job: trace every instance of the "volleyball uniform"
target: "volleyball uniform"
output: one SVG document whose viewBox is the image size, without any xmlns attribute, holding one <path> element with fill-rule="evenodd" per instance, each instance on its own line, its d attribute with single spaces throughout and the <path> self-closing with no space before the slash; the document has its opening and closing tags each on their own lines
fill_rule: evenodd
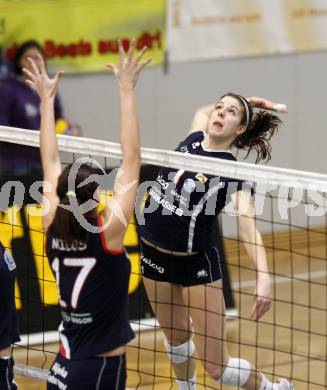
<svg viewBox="0 0 327 390">
<path fill-rule="evenodd" d="M 16 267 L 15 263 L 12 257 L 0 242 L 0 295 L 1 299 L 0 310 L 0 350 L 6 349 L 16 342 L 20 340 L 18 329 L 15 302 L 15 289 Z M 0 389 L 18 389 L 13 379 L 13 370 L 14 362 L 12 358 L 8 359 L 4 359 L 0 358 Z"/>
<path fill-rule="evenodd" d="M 130 263 L 125 250 L 113 251 L 107 248 L 103 231 L 101 234 L 89 233 L 86 242 L 75 242 L 70 246 L 63 240 L 48 235 L 46 247 L 48 257 L 58 285 L 59 290 L 62 321 L 59 328 L 61 343 L 60 356 L 58 356 L 51 369 L 48 381 L 48 389 L 60 388 L 67 385 L 69 389 L 82 388 L 78 379 L 81 371 L 81 364 L 76 364 L 71 361 L 80 360 L 84 361 L 87 372 L 93 367 L 92 382 L 96 377 L 101 383 L 100 389 L 108 388 L 109 384 L 104 383 L 105 368 L 96 356 L 105 352 L 113 350 L 128 343 L 134 336 L 128 317 L 128 288 L 130 272 Z M 101 226 L 100 219 L 91 221 L 96 226 Z M 126 374 L 121 366 L 120 382 Z M 123 383 L 117 389 L 125 388 Z M 97 388 L 90 385 L 88 388 Z"/>
<path fill-rule="evenodd" d="M 139 230 L 140 236 L 150 243 L 166 250 L 175 252 L 196 253 L 195 257 L 183 256 L 174 256 L 158 251 L 142 241 L 141 260 L 141 268 L 143 275 L 152 279 L 177 283 L 185 286 L 208 283 L 221 278 L 218 251 L 212 239 L 212 228 L 216 217 L 231 200 L 231 195 L 242 189 L 249 188 L 250 184 L 244 181 L 225 177 L 218 177 L 200 172 L 191 172 L 163 167 L 160 171 L 155 183 L 149 188 L 144 210 L 144 224 L 139 224 Z M 190 134 L 175 150 L 179 152 L 234 161 L 236 160 L 230 151 L 214 151 L 204 149 L 202 145 L 205 133 L 201 131 Z M 179 274 L 185 278 L 178 278 Z"/>
</svg>

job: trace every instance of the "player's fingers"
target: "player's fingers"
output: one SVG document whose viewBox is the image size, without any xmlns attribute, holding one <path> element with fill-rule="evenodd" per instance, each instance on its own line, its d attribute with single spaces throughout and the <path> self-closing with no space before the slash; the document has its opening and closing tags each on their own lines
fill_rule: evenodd
<svg viewBox="0 0 327 390">
<path fill-rule="evenodd" d="M 256 313 L 257 319 L 261 318 L 269 309 L 271 304 L 270 300 L 263 298 L 258 298 L 256 301 Z"/>
<path fill-rule="evenodd" d="M 125 53 L 122 42 L 121 40 L 118 40 L 118 46 L 120 59 L 120 63 L 122 64 L 124 60 L 126 57 L 125 58 Z"/>
<path fill-rule="evenodd" d="M 26 84 L 28 84 L 33 90 L 37 89 L 35 87 L 35 84 L 33 83 L 34 82 L 28 79 L 25 80 Z"/>
<path fill-rule="evenodd" d="M 55 77 L 54 75 L 54 79 L 57 85 L 57 83 L 58 83 L 61 77 L 64 73 L 65 72 L 61 70 L 61 71 L 56 72 Z"/>
<path fill-rule="evenodd" d="M 141 59 L 143 55 L 148 49 L 148 47 L 146 46 L 144 46 L 139 53 L 135 59 L 135 62 L 138 63 Z"/>
<path fill-rule="evenodd" d="M 116 65 L 112 63 L 110 63 L 105 66 L 110 69 L 115 75 L 118 73 L 118 69 Z"/>
<path fill-rule="evenodd" d="M 279 103 L 275 103 L 274 105 L 274 109 L 276 112 L 287 113 L 288 113 L 288 109 L 287 105 Z"/>
<path fill-rule="evenodd" d="M 133 54 L 136 44 L 136 39 L 132 39 L 132 40 L 129 47 L 127 57 L 130 62 L 132 59 Z"/>
<path fill-rule="evenodd" d="M 36 65 L 33 59 L 29 57 L 27 58 L 31 65 L 33 70 L 33 72 L 35 76 L 39 76 L 40 75 L 40 71 L 38 67 Z"/>
<path fill-rule="evenodd" d="M 257 314 L 258 310 L 257 306 L 257 302 L 256 301 L 252 307 L 249 318 L 252 320 L 257 320 Z"/>
<path fill-rule="evenodd" d="M 36 56 L 39 62 L 40 69 L 39 69 L 41 73 L 41 74 L 46 73 L 45 63 L 43 57 L 40 53 L 37 53 Z"/>
<path fill-rule="evenodd" d="M 23 73 L 27 76 L 29 80 L 37 81 L 35 80 L 37 79 L 36 76 L 31 71 L 25 68 L 22 68 Z"/>
<path fill-rule="evenodd" d="M 142 63 L 138 65 L 138 70 L 139 72 L 145 67 L 152 61 L 152 58 L 149 58 L 149 59 Z"/>
</svg>

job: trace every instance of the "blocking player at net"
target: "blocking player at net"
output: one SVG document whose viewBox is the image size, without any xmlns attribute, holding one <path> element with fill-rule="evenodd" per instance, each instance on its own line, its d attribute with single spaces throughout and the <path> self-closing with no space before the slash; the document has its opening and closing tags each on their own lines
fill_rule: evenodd
<svg viewBox="0 0 327 390">
<path fill-rule="evenodd" d="M 39 58 L 41 65 L 39 69 L 31 58 L 32 71 L 25 69 L 29 85 L 36 90 L 41 100 L 41 119 L 40 144 L 44 183 L 44 207 L 49 206 L 49 211 L 43 215 L 43 225 L 47 239 L 47 252 L 58 286 L 62 316 L 62 321 L 59 328 L 61 343 L 61 348 L 50 370 L 47 386 L 48 390 L 66 388 L 79 390 L 94 389 L 125 389 L 126 372 L 125 346 L 134 336 L 128 320 L 128 287 L 130 271 L 130 263 L 122 244 L 130 217 L 133 212 L 140 168 L 140 143 L 138 119 L 134 89 L 140 72 L 151 60 L 142 61 L 146 47 L 133 59 L 136 43 L 134 39 L 126 55 L 119 41 L 120 65 L 108 64 L 118 81 L 120 100 L 120 139 L 122 151 L 122 160 L 120 169 L 115 180 L 112 205 L 108 205 L 99 216 L 97 208 L 99 202 L 98 183 L 91 176 L 97 172 L 90 166 L 86 164 L 68 166 L 62 171 L 55 132 L 54 109 L 54 100 L 61 72 L 51 78 L 47 76 L 43 60 Z M 73 188 L 69 187 L 70 174 L 74 169 Z"/>
<path fill-rule="evenodd" d="M 231 202 L 239 212 L 240 236 L 257 271 L 256 298 L 250 314 L 251 320 L 258 320 L 270 307 L 270 283 L 266 255 L 261 236 L 256 227 L 250 185 L 244 181 L 223 177 L 219 178 L 206 174 L 162 167 L 155 185 L 151 186 L 145 205 L 145 224 L 139 226 L 142 247 L 141 264 L 144 284 L 154 312 L 166 336 L 165 347 L 173 365 L 180 390 L 196 389 L 195 364 L 193 357 L 195 349 L 209 375 L 220 384 L 239 387 L 250 390 L 290 390 L 294 386 L 285 378 L 273 384 L 249 362 L 243 359 L 230 356 L 227 349 L 225 330 L 225 310 L 218 250 L 210 240 L 213 221 L 225 206 Z M 264 110 L 253 113 L 253 107 L 286 112 L 287 108 L 261 98 L 245 98 L 232 92 L 220 98 L 214 106 L 200 110 L 195 119 L 192 133 L 177 147 L 176 151 L 221 159 L 236 160 L 231 153 L 232 146 L 257 153 L 257 161 L 270 158 L 271 147 L 269 141 L 276 132 L 281 122 L 277 116 Z M 154 211 L 146 213 L 147 208 L 151 209 L 151 203 L 157 203 Z"/>
<path fill-rule="evenodd" d="M 18 329 L 15 302 L 15 288 L 16 266 L 13 258 L 0 241 L 0 295 L 1 299 L 0 308 L 0 390 L 14 390 L 18 388 L 14 380 L 14 374 L 13 369 L 14 365 L 14 361 L 12 357 L 12 344 L 20 340 Z"/>
</svg>

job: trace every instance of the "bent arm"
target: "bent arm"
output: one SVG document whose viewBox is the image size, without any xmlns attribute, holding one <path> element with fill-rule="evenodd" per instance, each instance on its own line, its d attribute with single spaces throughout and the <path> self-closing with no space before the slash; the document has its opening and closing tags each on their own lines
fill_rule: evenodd
<svg viewBox="0 0 327 390">
<path fill-rule="evenodd" d="M 206 131 L 207 129 L 210 116 L 214 108 L 214 104 L 213 104 L 201 107 L 195 112 L 189 133 L 191 133 L 202 130 Z"/>
</svg>

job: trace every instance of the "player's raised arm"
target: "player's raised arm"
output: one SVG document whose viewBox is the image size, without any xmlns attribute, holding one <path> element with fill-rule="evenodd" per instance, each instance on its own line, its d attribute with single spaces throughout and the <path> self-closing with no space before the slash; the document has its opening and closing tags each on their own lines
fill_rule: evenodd
<svg viewBox="0 0 327 390">
<path fill-rule="evenodd" d="M 142 61 L 143 55 L 148 48 L 144 47 L 137 56 L 133 56 L 136 44 L 135 40 L 133 40 L 127 53 L 125 54 L 121 41 L 119 41 L 120 64 L 118 66 L 114 64 L 107 65 L 113 72 L 117 79 L 119 87 L 120 105 L 120 140 L 122 152 L 122 162 L 115 181 L 113 198 L 109 203 L 103 214 L 104 222 L 109 224 L 107 231 L 108 246 L 113 249 L 120 247 L 127 228 L 128 222 L 134 209 L 136 195 L 139 179 L 141 159 L 140 154 L 140 141 L 138 117 L 136 104 L 135 87 L 140 73 L 143 69 L 152 59 Z"/>
<path fill-rule="evenodd" d="M 22 68 L 27 77 L 26 83 L 30 85 L 36 92 L 39 96 L 41 101 L 41 116 L 40 139 L 40 148 L 43 173 L 44 187 L 43 193 L 44 199 L 43 203 L 49 208 L 49 212 L 45 213 L 43 217 L 43 226 L 46 231 L 52 221 L 58 202 L 58 198 L 56 194 L 56 189 L 59 176 L 61 172 L 61 167 L 59 154 L 55 130 L 55 126 L 54 103 L 60 77 L 63 72 L 57 72 L 52 79 L 47 74 L 42 56 L 38 53 L 38 65 L 30 58 L 28 59 L 31 65 L 30 69 Z"/>
</svg>

